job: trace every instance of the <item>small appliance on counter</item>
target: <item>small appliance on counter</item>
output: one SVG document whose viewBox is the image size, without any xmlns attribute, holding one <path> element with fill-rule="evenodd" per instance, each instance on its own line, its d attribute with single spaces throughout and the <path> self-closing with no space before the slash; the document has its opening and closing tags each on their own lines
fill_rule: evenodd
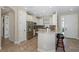
<svg viewBox="0 0 79 59">
<path fill-rule="evenodd" d="M 56 25 L 51 25 L 49 26 L 50 30 L 55 32 L 56 30 Z"/>
</svg>

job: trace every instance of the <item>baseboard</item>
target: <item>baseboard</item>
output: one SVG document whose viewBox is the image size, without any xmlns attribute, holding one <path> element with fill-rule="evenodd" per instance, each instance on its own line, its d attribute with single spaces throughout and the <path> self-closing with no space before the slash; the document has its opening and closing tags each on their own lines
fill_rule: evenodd
<svg viewBox="0 0 79 59">
<path fill-rule="evenodd" d="M 38 52 L 56 52 L 56 51 L 52 49 L 53 50 L 49 50 L 39 49 L 38 47 Z"/>
<path fill-rule="evenodd" d="M 14 42 L 14 40 L 12 40 L 8 39 L 12 42 Z"/>
<path fill-rule="evenodd" d="M 79 40 L 79 38 L 75 38 L 78 40 Z"/>
<path fill-rule="evenodd" d="M 15 40 L 14 44 L 20 44 L 20 42 L 16 41 Z"/>
<path fill-rule="evenodd" d="M 21 40 L 20 41 L 16 41 L 13 43 L 17 44 L 21 44 L 20 43 L 27 40 Z"/>
<path fill-rule="evenodd" d="M 66 37 L 64 38 L 71 39 L 75 39 L 79 40 L 79 38 L 74 38 Z"/>
<path fill-rule="evenodd" d="M 1 45 L 0 47 L 0 51 L 2 49 Z"/>
</svg>

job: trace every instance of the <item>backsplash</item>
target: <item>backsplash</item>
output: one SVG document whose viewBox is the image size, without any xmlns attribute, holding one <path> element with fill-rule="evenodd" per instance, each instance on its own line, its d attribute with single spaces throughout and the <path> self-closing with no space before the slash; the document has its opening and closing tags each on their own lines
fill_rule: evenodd
<svg viewBox="0 0 79 59">
<path fill-rule="evenodd" d="M 50 25 L 49 27 L 51 31 L 56 31 L 56 25 Z"/>
</svg>

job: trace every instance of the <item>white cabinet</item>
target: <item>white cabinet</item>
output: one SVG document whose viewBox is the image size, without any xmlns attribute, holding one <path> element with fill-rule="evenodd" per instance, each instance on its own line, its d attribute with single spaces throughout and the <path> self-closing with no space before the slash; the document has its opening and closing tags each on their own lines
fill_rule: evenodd
<svg viewBox="0 0 79 59">
<path fill-rule="evenodd" d="M 39 19 L 37 19 L 37 25 L 50 25 L 51 23 L 50 24 L 51 20 L 51 17 L 47 16 L 49 17 L 43 17 Z"/>
<path fill-rule="evenodd" d="M 55 30 L 56 28 L 56 33 L 57 31 L 57 13 L 53 14 L 53 26 L 54 24 L 56 26 Z"/>
<path fill-rule="evenodd" d="M 57 14 L 53 14 L 49 19 L 50 19 L 50 25 L 57 25 Z"/>
<path fill-rule="evenodd" d="M 39 19 L 34 16 L 30 15 L 27 15 L 27 21 L 29 21 L 36 22 L 38 26 L 39 25 L 47 25 L 45 26 L 53 25 L 57 25 L 57 13 L 54 14 L 50 16 L 46 16 L 39 18 Z"/>
<path fill-rule="evenodd" d="M 53 25 L 57 25 L 57 14 L 53 14 Z"/>
<path fill-rule="evenodd" d="M 55 48 L 56 43 L 54 42 L 56 42 L 55 37 L 56 33 L 54 32 L 46 32 L 42 31 L 44 32 L 40 31 L 38 33 L 38 51 L 43 52 L 55 52 L 55 50 L 56 46 Z M 53 38 L 53 39 L 52 40 L 52 38 Z"/>
<path fill-rule="evenodd" d="M 43 17 L 43 23 L 46 24 L 50 24 L 50 16 L 46 17 Z"/>
<path fill-rule="evenodd" d="M 37 25 L 44 25 L 43 22 L 43 18 L 39 18 L 41 19 L 37 19 Z"/>
<path fill-rule="evenodd" d="M 43 24 L 47 27 L 49 27 L 49 25 L 53 25 L 53 15 L 51 16 L 43 17 Z"/>
<path fill-rule="evenodd" d="M 33 21 L 33 16 L 29 15 L 27 15 L 27 21 Z"/>
<path fill-rule="evenodd" d="M 27 15 L 27 21 L 30 21 L 38 23 L 38 19 L 34 16 L 31 15 Z"/>
<path fill-rule="evenodd" d="M 37 23 L 37 18 L 34 16 L 32 16 L 32 21 Z"/>
<path fill-rule="evenodd" d="M 50 25 L 53 25 L 53 14 L 50 18 Z"/>
</svg>

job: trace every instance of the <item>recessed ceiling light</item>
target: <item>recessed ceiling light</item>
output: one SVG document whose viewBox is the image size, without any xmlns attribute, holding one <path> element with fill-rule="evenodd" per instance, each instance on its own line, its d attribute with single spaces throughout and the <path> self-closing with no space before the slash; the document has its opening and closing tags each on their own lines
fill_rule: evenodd
<svg viewBox="0 0 79 59">
<path fill-rule="evenodd" d="M 26 7 L 25 9 L 27 9 Z"/>
<path fill-rule="evenodd" d="M 73 11 L 73 9 L 68 9 L 71 11 Z"/>
<path fill-rule="evenodd" d="M 7 8 L 2 8 L 3 10 Z"/>
<path fill-rule="evenodd" d="M 52 8 L 52 6 L 49 6 L 49 8 Z"/>
</svg>

